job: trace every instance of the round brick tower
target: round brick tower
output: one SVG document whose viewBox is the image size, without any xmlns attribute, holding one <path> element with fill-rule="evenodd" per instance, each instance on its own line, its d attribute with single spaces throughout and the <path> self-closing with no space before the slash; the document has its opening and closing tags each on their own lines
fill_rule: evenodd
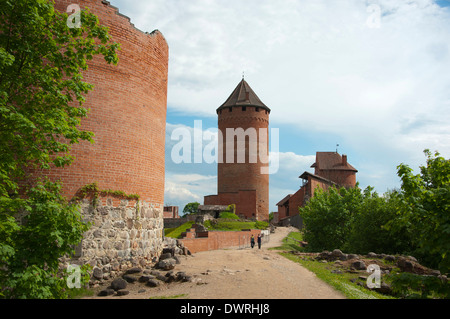
<svg viewBox="0 0 450 319">
<path fill-rule="evenodd" d="M 220 205 L 236 204 L 236 213 L 243 215 L 248 218 L 254 218 L 258 220 L 268 220 L 269 214 L 269 175 L 264 173 L 262 169 L 268 166 L 268 130 L 270 109 L 262 102 L 244 79 L 243 79 L 225 102 L 217 109 L 218 119 L 218 127 L 223 135 L 223 143 L 218 147 L 223 153 L 223 160 L 218 162 L 218 194 Z M 244 134 L 244 138 L 241 137 L 241 143 L 239 143 L 239 134 Z"/>
<path fill-rule="evenodd" d="M 69 5 L 78 4 L 83 11 L 86 7 L 99 18 L 100 24 L 108 27 L 112 41 L 121 43 L 121 50 L 117 52 L 119 59 L 117 66 L 107 64 L 102 56 L 96 56 L 88 63 L 89 69 L 83 73 L 84 81 L 94 85 L 94 89 L 87 95 L 84 107 L 90 110 L 87 117 L 82 119 L 80 129 L 93 132 L 95 143 L 83 142 L 73 145 L 70 153 L 75 159 L 71 165 L 63 168 L 53 168 L 43 173 L 52 180 L 60 180 L 63 186 L 62 193 L 69 199 L 78 198 L 84 186 L 96 183 L 101 193 L 81 200 L 81 215 L 92 223 L 91 227 L 85 234 L 73 257 L 94 267 L 95 280 L 103 280 L 106 274 L 138 265 L 142 266 L 155 261 L 162 252 L 165 163 L 165 136 L 167 101 L 168 67 L 168 45 L 163 35 L 158 30 L 148 33 L 136 29 L 129 18 L 119 13 L 118 9 L 105 0 L 55 0 L 55 9 L 65 13 Z M 127 197 L 126 194 L 137 194 L 140 198 Z"/>
<path fill-rule="evenodd" d="M 168 45 L 162 34 L 156 30 L 149 34 L 136 29 L 128 17 L 123 15 L 107 1 L 97 0 L 55 0 L 55 8 L 65 13 L 69 4 L 78 4 L 82 10 L 87 7 L 99 18 L 100 24 L 107 26 L 113 41 L 121 44 L 121 49 L 118 53 L 119 61 L 117 66 L 107 64 L 102 56 L 96 56 L 89 63 L 89 69 L 83 75 L 85 81 L 94 85 L 94 89 L 87 95 L 84 107 L 90 109 L 88 117 L 83 119 L 79 129 L 95 132 L 94 144 L 83 142 L 73 146 L 71 153 L 75 158 L 73 164 L 62 169 L 53 169 L 49 175 L 62 181 L 64 195 L 70 200 L 82 186 L 96 182 L 99 188 L 117 190 L 130 194 L 138 194 L 141 200 L 157 206 L 164 206 L 164 177 L 165 163 L 164 159 L 168 72 Z"/>
</svg>

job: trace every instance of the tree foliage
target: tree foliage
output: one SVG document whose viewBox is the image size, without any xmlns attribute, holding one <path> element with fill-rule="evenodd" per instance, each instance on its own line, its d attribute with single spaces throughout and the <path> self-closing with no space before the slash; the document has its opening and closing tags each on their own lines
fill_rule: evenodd
<svg viewBox="0 0 450 319">
<path fill-rule="evenodd" d="M 304 236 L 309 248 L 314 251 L 325 250 L 341 249 L 357 253 L 366 253 L 371 251 L 381 253 L 402 253 L 413 254 L 421 259 L 422 263 L 434 268 L 438 267 L 444 274 L 450 270 L 450 160 L 443 158 L 437 151 L 434 155 L 428 150 L 424 150 L 427 157 L 426 165 L 420 167 L 420 174 L 414 175 L 412 170 L 408 165 L 399 164 L 397 173 L 402 182 L 400 190 L 387 192 L 380 197 L 370 186 L 363 191 L 358 188 L 350 189 L 342 189 L 331 188 L 327 191 L 317 190 L 306 206 L 299 210 L 305 226 Z"/>
<path fill-rule="evenodd" d="M 197 214 L 198 212 L 198 208 L 200 205 L 200 203 L 196 202 L 192 202 L 187 204 L 186 204 L 183 210 L 183 213 L 186 214 Z"/>
<path fill-rule="evenodd" d="M 314 251 L 325 250 L 332 250 L 336 248 L 342 248 L 345 244 L 350 234 L 352 217 L 360 204 L 362 197 L 359 188 L 352 188 L 348 189 L 344 188 L 339 189 L 332 187 L 326 191 L 320 188 L 316 189 L 314 195 L 305 207 L 300 208 L 300 215 L 303 219 L 305 227 L 304 234 L 304 238 L 308 243 L 308 247 Z"/>
<path fill-rule="evenodd" d="M 81 219 L 76 206 L 68 203 L 60 194 L 61 185 L 44 180 L 27 180 L 29 169 L 45 170 L 53 165 L 60 167 L 70 164 L 73 159 L 69 153 L 71 145 L 83 140 L 93 142 L 93 133 L 79 130 L 78 126 L 89 111 L 82 106 L 86 95 L 94 86 L 85 82 L 81 73 L 89 68 L 87 62 L 97 55 L 103 55 L 107 63 L 117 64 L 118 60 L 116 53 L 120 45 L 111 42 L 107 28 L 99 24 L 98 18 L 87 10 L 81 11 L 81 26 L 77 28 L 68 28 L 68 14 L 55 11 L 53 0 L 5 0 L 0 2 L 0 273 L 1 295 L 10 298 L 51 298 L 68 296 L 64 289 L 64 279 L 58 272 L 58 258 L 73 251 L 73 246 L 79 243 L 87 226 Z"/>
<path fill-rule="evenodd" d="M 393 254 L 400 252 L 412 252 L 411 240 L 405 226 L 395 230 L 387 227 L 388 223 L 397 218 L 397 212 L 401 206 L 401 199 L 398 192 L 394 191 L 386 192 L 382 197 L 369 186 L 364 192 L 358 209 L 352 219 L 351 226 L 351 232 L 343 249 L 362 254 L 366 254 L 370 252 Z"/>
<path fill-rule="evenodd" d="M 438 265 L 441 271 L 446 272 L 450 271 L 450 160 L 444 158 L 437 152 L 433 155 L 427 148 L 424 152 L 427 157 L 426 165 L 420 166 L 420 174 L 414 175 L 412 169 L 407 165 L 401 163 L 398 167 L 398 174 L 402 182 L 402 192 L 404 204 L 398 219 L 392 223 L 394 229 L 406 224 L 412 236 L 413 242 L 418 246 L 420 254 L 427 258 L 429 263 Z"/>
</svg>

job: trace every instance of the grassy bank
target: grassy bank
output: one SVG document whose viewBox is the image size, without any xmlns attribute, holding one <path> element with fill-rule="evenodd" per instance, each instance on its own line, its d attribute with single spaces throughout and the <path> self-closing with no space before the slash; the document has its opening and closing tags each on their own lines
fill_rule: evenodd
<svg viewBox="0 0 450 319">
<path fill-rule="evenodd" d="M 187 222 L 183 224 L 178 227 L 174 228 L 168 228 L 164 229 L 165 235 L 167 237 L 175 238 L 179 238 L 180 237 L 182 232 L 184 232 L 188 229 L 191 228 L 194 223 L 192 220 L 191 222 Z"/>
<path fill-rule="evenodd" d="M 245 221 L 226 218 L 218 218 L 220 219 L 209 220 L 204 222 L 205 229 L 212 231 L 241 231 L 245 229 L 265 229 L 269 226 L 267 222 L 253 221 Z M 188 229 L 191 228 L 194 223 L 193 221 L 184 223 L 184 224 L 176 228 L 168 228 L 164 230 L 166 237 L 176 238 L 180 238 L 182 232 L 184 232 Z"/>
<path fill-rule="evenodd" d="M 359 278 L 360 274 L 341 272 L 343 273 L 337 273 L 337 268 L 333 262 L 319 262 L 310 257 L 301 255 L 296 255 L 295 252 L 301 252 L 305 249 L 299 245 L 298 241 L 302 241 L 302 234 L 299 232 L 291 232 L 283 241 L 283 245 L 272 249 L 276 250 L 280 250 L 279 254 L 286 258 L 298 263 L 314 273 L 319 278 L 342 293 L 349 299 L 393 299 L 393 297 L 383 295 L 360 286 L 356 283 L 363 281 Z"/>
</svg>

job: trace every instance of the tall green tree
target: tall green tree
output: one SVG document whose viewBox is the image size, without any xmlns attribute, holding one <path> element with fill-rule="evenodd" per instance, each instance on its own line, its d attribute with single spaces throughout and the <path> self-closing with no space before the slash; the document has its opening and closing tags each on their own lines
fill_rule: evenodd
<svg viewBox="0 0 450 319">
<path fill-rule="evenodd" d="M 412 253 L 415 248 L 411 246 L 411 242 L 405 227 L 400 227 L 397 229 L 392 229 L 386 226 L 389 223 L 397 218 L 397 212 L 402 206 L 401 197 L 397 191 L 386 192 L 383 196 L 379 196 L 377 192 L 373 192 L 373 188 L 369 187 L 364 192 L 361 203 L 352 220 L 351 225 L 351 231 L 344 248 L 346 250 L 355 253 L 365 254 L 369 252 L 396 254 L 402 252 Z"/>
<path fill-rule="evenodd" d="M 73 251 L 73 246 L 79 243 L 87 227 L 82 221 L 77 207 L 68 203 L 60 194 L 61 185 L 41 179 L 32 184 L 27 178 L 28 168 L 46 170 L 52 165 L 60 167 L 70 164 L 73 159 L 69 153 L 71 145 L 83 140 L 93 142 L 93 133 L 79 130 L 78 126 L 82 118 L 87 116 L 88 110 L 83 107 L 85 96 L 94 86 L 83 81 L 83 73 L 88 67 L 87 62 L 97 55 L 103 55 L 107 63 L 116 64 L 118 60 L 116 53 L 120 45 L 111 41 L 107 28 L 100 25 L 97 17 L 85 9 L 80 13 L 81 25 L 68 24 L 68 14 L 56 11 L 52 0 L 1 0 L 0 6 L 0 295 L 10 298 L 50 298 L 67 296 L 63 277 L 58 272 L 58 258 Z M 28 182 L 20 185 L 19 180 Z M 18 218 L 20 212 L 24 218 Z"/>
<path fill-rule="evenodd" d="M 438 266 L 440 270 L 446 273 L 450 271 L 450 160 L 443 157 L 436 151 L 433 155 L 428 149 L 424 151 L 427 158 L 426 165 L 420 166 L 420 174 L 414 175 L 412 170 L 407 164 L 400 164 L 398 167 L 398 175 L 401 179 L 402 183 L 401 188 L 405 205 L 398 218 L 392 225 L 396 227 L 407 225 L 408 228 L 414 242 L 419 248 L 419 252 L 428 262 L 432 266 Z"/>
<path fill-rule="evenodd" d="M 327 191 L 319 189 L 306 205 L 299 210 L 305 226 L 304 233 L 304 238 L 308 243 L 308 248 L 314 251 L 340 249 L 348 252 L 365 254 L 369 252 L 390 253 L 410 252 L 414 251 L 407 229 L 404 225 L 397 224 L 396 228 L 387 226 L 398 218 L 398 212 L 403 206 L 401 195 L 397 192 L 389 192 L 380 197 L 369 185 L 363 192 L 360 188 L 341 189 L 331 188 Z"/>
<path fill-rule="evenodd" d="M 192 202 L 187 204 L 186 204 L 183 210 L 183 213 L 186 214 L 197 214 L 198 212 L 198 208 L 200 205 L 200 203 L 196 202 Z"/>
<path fill-rule="evenodd" d="M 305 226 L 304 233 L 304 238 L 308 243 L 308 248 L 313 251 L 342 249 L 347 241 L 351 231 L 351 222 L 362 201 L 363 196 L 359 188 L 352 188 L 348 189 L 331 187 L 326 191 L 320 188 L 316 189 L 314 195 L 309 201 L 307 205 L 298 210 Z"/>
</svg>

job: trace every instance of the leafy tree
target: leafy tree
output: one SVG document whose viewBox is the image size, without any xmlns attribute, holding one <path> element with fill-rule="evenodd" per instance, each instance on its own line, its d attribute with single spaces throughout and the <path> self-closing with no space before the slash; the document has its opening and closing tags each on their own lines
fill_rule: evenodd
<svg viewBox="0 0 450 319">
<path fill-rule="evenodd" d="M 392 225 L 393 228 L 407 225 L 409 232 L 413 235 L 412 239 L 419 249 L 418 251 L 431 266 L 438 266 L 442 272 L 449 272 L 450 266 L 450 160 L 444 158 L 437 152 L 433 155 L 427 148 L 424 152 L 427 157 L 426 166 L 420 166 L 420 174 L 414 176 L 412 168 L 405 164 L 398 165 L 398 175 L 401 179 L 402 183 L 401 187 L 402 191 L 403 200 L 405 204 L 398 218 Z"/>
<path fill-rule="evenodd" d="M 327 191 L 318 190 L 306 206 L 300 209 L 300 214 L 304 221 L 305 226 L 304 237 L 312 250 L 331 250 L 337 248 L 359 253 L 365 253 L 371 251 L 389 253 L 405 253 L 412 254 L 420 258 L 421 262 L 433 268 L 437 267 L 446 274 L 450 268 L 450 160 L 444 158 L 436 151 L 434 155 L 428 150 L 424 150 L 427 159 L 426 166 L 420 166 L 420 174 L 414 175 L 411 168 L 403 163 L 398 166 L 398 176 L 402 179 L 401 191 L 389 192 L 380 197 L 370 186 L 363 193 L 358 189 L 339 189 L 332 188 Z"/>
<path fill-rule="evenodd" d="M 300 208 L 299 211 L 305 225 L 304 236 L 304 240 L 308 242 L 308 248 L 314 251 L 340 249 L 345 245 L 351 230 L 351 225 L 352 217 L 360 204 L 362 197 L 361 192 L 359 188 L 352 188 L 348 189 L 344 188 L 337 189 L 332 187 L 326 191 L 320 188 L 318 188 L 306 206 Z"/>
<path fill-rule="evenodd" d="M 87 10 L 81 11 L 81 27 L 69 28 L 67 22 L 68 14 L 55 11 L 53 0 L 2 0 L 0 4 L 0 285 L 0 295 L 10 298 L 45 298 L 66 297 L 68 292 L 64 290 L 64 277 L 58 273 L 58 258 L 73 251 L 73 246 L 79 243 L 87 226 L 83 223 L 76 205 L 69 204 L 60 194 L 61 185 L 43 179 L 34 181 L 26 176 L 30 169 L 44 170 L 53 166 L 62 167 L 71 163 L 70 146 L 83 140 L 93 142 L 93 133 L 77 129 L 81 119 L 87 116 L 88 110 L 82 106 L 86 95 L 94 86 L 83 81 L 82 72 L 88 69 L 87 62 L 97 55 L 103 55 L 107 63 L 117 64 L 118 60 L 116 53 L 120 45 L 111 42 L 107 28 L 99 24 L 98 18 Z"/>
<path fill-rule="evenodd" d="M 374 192 L 372 187 L 368 186 L 363 192 L 358 188 L 342 189 L 330 188 L 327 192 L 321 189 L 316 191 L 314 196 L 305 207 L 299 209 L 305 225 L 304 238 L 308 243 L 308 247 L 314 251 L 340 249 L 354 253 L 367 253 L 371 251 L 387 253 L 397 253 L 407 250 L 412 251 L 411 243 L 404 226 L 393 229 L 386 226 L 398 217 L 396 213 L 403 204 L 397 192 L 391 192 L 381 196 Z"/>
<path fill-rule="evenodd" d="M 412 251 L 411 242 L 405 227 L 401 227 L 397 231 L 386 226 L 392 221 L 397 218 L 397 212 L 402 205 L 399 193 L 394 191 L 385 193 L 383 196 L 379 196 L 370 186 L 364 192 L 361 204 L 353 217 L 351 224 L 351 231 L 344 249 L 356 253 L 365 254 L 369 252 L 388 253 L 394 254 L 401 252 Z"/>
<path fill-rule="evenodd" d="M 198 212 L 198 208 L 200 204 L 201 203 L 196 202 L 192 202 L 187 204 L 186 204 L 183 210 L 183 213 L 186 214 L 197 214 Z"/>
</svg>

